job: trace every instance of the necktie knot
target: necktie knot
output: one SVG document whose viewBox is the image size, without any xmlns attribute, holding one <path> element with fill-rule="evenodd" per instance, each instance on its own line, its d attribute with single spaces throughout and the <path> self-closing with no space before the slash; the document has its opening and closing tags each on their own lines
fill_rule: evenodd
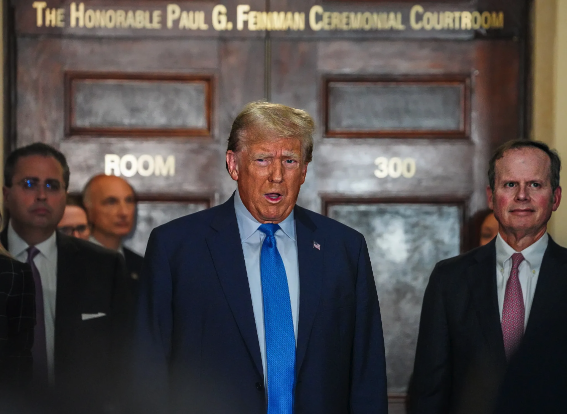
<svg viewBox="0 0 567 414">
<path fill-rule="evenodd" d="M 523 255 L 520 253 L 514 253 L 512 256 L 512 269 L 518 269 L 519 267 L 519 266 L 524 259 Z"/>
<path fill-rule="evenodd" d="M 274 237 L 274 235 L 280 228 L 281 227 L 277 224 L 270 223 L 266 223 L 261 225 L 258 229 L 262 232 L 268 237 Z"/>
<path fill-rule="evenodd" d="M 34 260 L 33 259 L 41 252 L 34 246 L 31 246 L 27 248 L 28 256 L 27 262 L 30 263 Z"/>
</svg>

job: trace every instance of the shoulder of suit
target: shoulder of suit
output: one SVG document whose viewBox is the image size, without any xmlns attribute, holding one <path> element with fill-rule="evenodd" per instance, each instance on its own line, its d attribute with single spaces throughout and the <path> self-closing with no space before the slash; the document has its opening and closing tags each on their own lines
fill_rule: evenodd
<svg viewBox="0 0 567 414">
<path fill-rule="evenodd" d="M 76 249 L 78 253 L 89 255 L 97 255 L 98 257 L 105 258 L 113 259 L 121 256 L 118 252 L 104 247 L 91 242 L 73 237 L 60 234 L 59 237 L 58 247 L 59 249 L 62 245 L 67 246 L 71 246 Z"/>
<path fill-rule="evenodd" d="M 494 243 L 492 242 L 486 245 L 478 247 L 456 256 L 439 261 L 436 265 L 437 270 L 450 272 L 457 271 L 462 268 L 465 268 L 487 257 L 491 254 L 491 250 L 495 250 Z"/>
<path fill-rule="evenodd" d="M 123 247 L 123 249 L 125 257 L 130 258 L 136 260 L 143 261 L 143 256 L 140 255 L 132 250 L 128 249 L 127 247 Z"/>
</svg>

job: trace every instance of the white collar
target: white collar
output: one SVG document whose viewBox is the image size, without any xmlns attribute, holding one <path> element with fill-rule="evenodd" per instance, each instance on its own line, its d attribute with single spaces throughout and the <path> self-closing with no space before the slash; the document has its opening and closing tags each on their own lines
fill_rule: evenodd
<svg viewBox="0 0 567 414">
<path fill-rule="evenodd" d="M 549 239 L 547 231 L 540 239 L 520 252 L 523 255 L 524 259 L 532 269 L 536 269 L 540 268 L 543 258 L 543 256 L 547 247 Z M 513 254 L 517 252 L 510 246 L 506 243 L 499 233 L 495 242 L 496 248 L 496 258 L 498 267 L 503 268 L 506 261 L 510 259 Z"/>
<path fill-rule="evenodd" d="M 14 257 L 18 257 L 31 246 L 21 238 L 13 228 L 11 220 L 8 225 L 7 237 L 8 241 L 9 251 Z M 50 260 L 55 260 L 57 252 L 56 235 L 55 230 L 50 237 L 44 241 L 36 245 L 35 246 L 43 256 Z"/>
</svg>

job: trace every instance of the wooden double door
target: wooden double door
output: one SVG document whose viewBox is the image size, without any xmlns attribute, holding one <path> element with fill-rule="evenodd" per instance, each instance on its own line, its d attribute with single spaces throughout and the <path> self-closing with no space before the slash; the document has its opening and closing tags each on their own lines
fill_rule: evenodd
<svg viewBox="0 0 567 414">
<path fill-rule="evenodd" d="M 471 246 L 470 218 L 485 206 L 486 171 L 490 152 L 497 144 L 524 135 L 524 48 L 520 23 L 491 37 L 481 29 L 425 29 L 425 25 L 455 17 L 462 6 L 448 1 L 434 5 L 426 18 L 429 2 L 424 1 L 421 11 L 411 3 L 254 0 L 243 6 L 235 1 L 210 2 L 58 1 L 35 2 L 26 0 L 13 2 L 8 11 L 13 25 L 11 63 L 12 102 L 9 146 L 13 148 L 41 140 L 62 149 L 72 169 L 70 192 L 79 193 L 91 175 L 102 173 L 124 176 L 133 186 L 139 196 L 136 231 L 126 243 L 143 255 L 150 229 L 174 218 L 224 202 L 236 187 L 226 172 L 224 159 L 231 122 L 247 102 L 262 98 L 307 110 L 316 120 L 315 152 L 298 204 L 330 216 L 361 231 L 367 237 L 382 311 L 387 355 L 388 383 L 392 412 L 403 412 L 403 401 L 412 369 L 422 296 L 431 270 L 437 261 L 455 255 Z M 471 1 L 465 6 L 471 16 L 476 9 L 482 25 L 481 5 Z M 278 30 L 255 30 L 270 24 Z M 351 30 L 343 28 L 349 18 Z"/>
</svg>

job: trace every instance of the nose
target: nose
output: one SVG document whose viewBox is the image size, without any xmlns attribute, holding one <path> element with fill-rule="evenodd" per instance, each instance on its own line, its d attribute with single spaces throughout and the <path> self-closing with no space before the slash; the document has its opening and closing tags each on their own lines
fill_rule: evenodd
<svg viewBox="0 0 567 414">
<path fill-rule="evenodd" d="M 281 183 L 283 180 L 283 166 L 281 160 L 275 160 L 275 161 L 272 165 L 270 177 L 270 182 Z"/>
<path fill-rule="evenodd" d="M 519 185 L 518 188 L 518 190 L 516 194 L 516 199 L 519 201 L 524 201 L 529 199 L 529 195 L 528 186 L 526 185 Z"/>
<path fill-rule="evenodd" d="M 46 191 L 45 186 L 41 185 L 39 185 L 37 190 L 36 195 L 37 200 L 45 200 L 46 198 Z"/>
</svg>

